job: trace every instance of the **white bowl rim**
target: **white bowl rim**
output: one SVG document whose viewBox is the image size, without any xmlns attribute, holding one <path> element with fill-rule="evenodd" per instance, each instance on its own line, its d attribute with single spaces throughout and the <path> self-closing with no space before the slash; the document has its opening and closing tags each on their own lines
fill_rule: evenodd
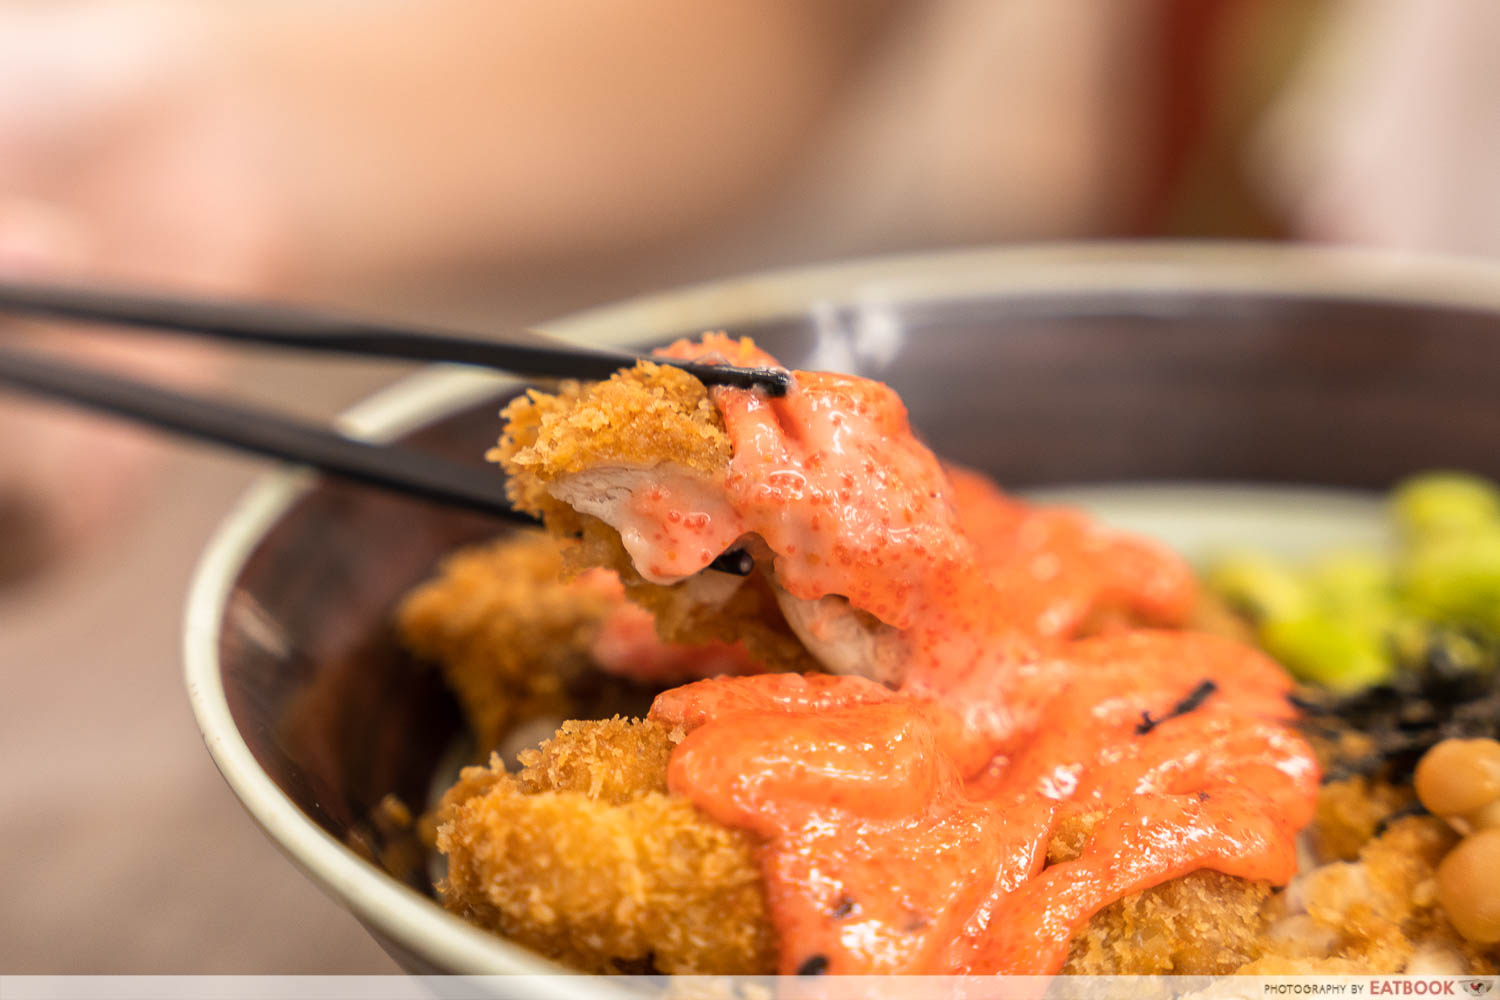
<svg viewBox="0 0 1500 1000">
<path fill-rule="evenodd" d="M 804 312 L 818 303 L 864 305 L 1003 296 L 1169 292 L 1268 293 L 1465 308 L 1500 313 L 1500 266 L 1482 260 L 1346 248 L 1222 242 L 1153 241 L 1075 243 L 935 252 L 802 267 L 702 284 L 583 312 L 545 325 L 547 331 L 584 343 L 628 344 L 683 331 L 717 328 Z M 222 520 L 199 560 L 188 594 L 183 635 L 185 682 L 194 714 L 215 764 L 247 810 L 289 859 L 369 927 L 440 968 L 467 975 L 559 972 L 560 966 L 470 925 L 361 859 L 306 816 L 260 767 L 233 722 L 219 672 L 218 639 L 233 582 L 266 532 L 315 481 L 307 472 L 291 469 L 263 475 Z M 434 365 L 364 400 L 338 418 L 341 429 L 370 440 L 384 440 L 515 384 L 514 379 L 455 367 Z"/>
</svg>

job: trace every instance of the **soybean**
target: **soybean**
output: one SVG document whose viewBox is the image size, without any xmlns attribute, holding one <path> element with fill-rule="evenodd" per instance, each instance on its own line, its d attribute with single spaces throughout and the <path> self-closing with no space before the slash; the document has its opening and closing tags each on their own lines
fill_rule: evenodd
<svg viewBox="0 0 1500 1000">
<path fill-rule="evenodd" d="M 1414 779 L 1416 793 L 1424 806 L 1433 814 L 1444 817 L 1461 817 L 1476 813 L 1500 799 L 1500 742 L 1493 739 L 1447 739 L 1433 746 L 1422 758 L 1416 767 Z"/>
<path fill-rule="evenodd" d="M 1500 830 L 1491 829 L 1479 832 L 1466 838 L 1446 856 L 1439 866 L 1437 876 L 1439 900 L 1455 928 L 1468 940 L 1480 944 L 1500 943 Z"/>
</svg>

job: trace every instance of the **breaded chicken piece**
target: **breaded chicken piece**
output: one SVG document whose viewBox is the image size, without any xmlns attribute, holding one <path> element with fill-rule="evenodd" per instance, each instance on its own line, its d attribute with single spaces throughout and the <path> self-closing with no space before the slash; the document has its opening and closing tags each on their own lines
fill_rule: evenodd
<svg viewBox="0 0 1500 1000">
<path fill-rule="evenodd" d="M 655 723 L 617 720 L 569 723 L 541 749 L 524 755 L 521 772 L 509 776 L 496 758 L 489 768 L 469 768 L 437 809 L 438 849 L 448 856 L 448 878 L 438 886 L 445 906 L 467 919 L 566 964 L 589 972 L 758 973 L 773 968 L 774 946 L 751 837 L 711 821 L 685 799 L 665 792 L 666 759 L 682 735 Z"/>
<path fill-rule="evenodd" d="M 516 508 L 539 515 L 564 547 L 564 563 L 571 572 L 602 566 L 617 573 L 631 599 L 653 613 L 662 639 L 678 644 L 739 641 L 754 660 L 773 670 L 799 671 L 819 668 L 788 626 L 765 579 L 758 571 L 745 581 L 713 572 L 669 587 L 644 580 L 628 556 L 616 530 L 583 510 L 589 505 L 578 498 L 585 493 L 608 495 L 617 488 L 606 478 L 596 482 L 588 477 L 599 470 L 650 470 L 665 465 L 710 477 L 721 476 L 729 466 L 730 446 L 722 419 L 701 382 L 677 368 L 645 362 L 598 383 L 566 382 L 555 395 L 532 390 L 502 410 L 506 433 L 486 457 L 503 465 L 509 474 L 508 493 Z M 549 492 L 564 480 L 583 484 L 565 492 L 580 509 Z"/>
<path fill-rule="evenodd" d="M 608 465 L 636 466 L 645 470 L 665 462 L 712 477 L 728 469 L 731 445 L 721 416 L 709 397 L 707 388 L 696 378 L 677 368 L 644 361 L 599 383 L 564 382 L 555 395 L 531 389 L 501 411 L 506 433 L 486 459 L 502 464 L 511 474 L 507 493 L 517 508 L 542 515 L 553 529 L 564 532 L 576 526 L 573 508 L 548 492 L 548 488 L 565 477 Z"/>
<path fill-rule="evenodd" d="M 446 907 L 474 922 L 574 967 L 591 971 L 772 974 L 776 968 L 774 935 L 768 918 L 752 836 L 722 826 L 665 788 L 666 765 L 682 734 L 652 721 L 568 722 L 552 741 L 522 757 L 523 770 L 508 775 L 500 763 L 466 770 L 437 810 L 438 848 L 448 856 L 449 876 L 439 888 Z M 1215 974 L 1228 972 L 1261 955 L 1262 907 L 1270 888 L 1205 870 L 1137 894 L 1104 909 L 1075 940 L 1064 973 L 1113 974 Z M 1090 835 L 1086 825 L 1060 832 L 1048 857 L 1056 862 L 1077 854 Z"/>
<path fill-rule="evenodd" d="M 589 651 L 605 618 L 620 601 L 608 588 L 565 581 L 556 543 L 541 532 L 527 532 L 462 551 L 447 559 L 435 577 L 408 594 L 397 611 L 397 627 L 404 645 L 421 658 L 439 665 L 483 751 L 495 748 L 515 724 L 536 717 L 564 718 L 577 712 L 568 688 L 594 666 Z"/>
</svg>

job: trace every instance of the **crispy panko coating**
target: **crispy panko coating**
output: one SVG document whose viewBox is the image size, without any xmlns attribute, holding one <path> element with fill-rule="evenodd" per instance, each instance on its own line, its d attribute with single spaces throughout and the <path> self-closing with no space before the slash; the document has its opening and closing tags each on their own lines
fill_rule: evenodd
<svg viewBox="0 0 1500 1000">
<path fill-rule="evenodd" d="M 1125 898 L 1101 910 L 1072 941 L 1064 973 L 1110 975 L 1219 975 L 1232 973 L 1261 953 L 1264 921 L 1260 910 L 1272 891 L 1270 886 L 1204 869 Z"/>
<path fill-rule="evenodd" d="M 603 621 L 619 599 L 606 588 L 565 581 L 556 543 L 544 534 L 529 532 L 461 551 L 445 561 L 435 577 L 408 594 L 397 611 L 397 627 L 405 646 L 420 657 L 438 664 L 459 701 L 481 749 L 494 749 L 516 723 L 540 716 L 564 717 L 576 711 L 568 686 L 594 666 L 589 651 Z"/>
<path fill-rule="evenodd" d="M 489 768 L 470 768 L 444 798 L 437 813 L 439 849 L 448 856 L 449 876 L 438 888 L 448 909 L 559 961 L 590 972 L 753 973 L 772 968 L 774 948 L 751 837 L 712 822 L 685 799 L 665 793 L 666 760 L 681 734 L 654 723 L 617 720 L 567 723 L 553 740 L 523 757 L 523 770 L 509 776 L 497 758 Z"/>
<path fill-rule="evenodd" d="M 1265 921 L 1260 912 L 1272 890 L 1269 885 L 1203 870 L 1129 896 L 1100 911 L 1072 941 L 1064 974 L 1121 975 L 1216 975 L 1230 973 L 1259 955 L 1261 934 Z M 1048 849 L 1048 862 L 1054 864 L 1077 858 L 1087 844 L 1101 815 L 1094 813 L 1079 813 L 1067 817 L 1056 827 Z"/>
<path fill-rule="evenodd" d="M 1364 846 L 1373 839 L 1387 819 L 1412 804 L 1414 797 L 1409 787 L 1399 787 L 1364 776 L 1328 782 L 1324 785 L 1318 800 L 1316 817 L 1311 831 L 1316 857 L 1322 862 L 1355 860 Z"/>
<path fill-rule="evenodd" d="M 722 474 L 728 467 L 731 446 L 720 415 L 702 382 L 679 369 L 644 361 L 599 383 L 565 382 L 555 395 L 533 390 L 513 401 L 501 412 L 506 432 L 486 457 L 502 465 L 510 475 L 508 494 L 518 508 L 543 517 L 554 530 L 575 530 L 575 513 L 547 493 L 548 485 L 567 475 L 605 464 L 649 467 L 666 463 L 712 476 Z"/>
</svg>

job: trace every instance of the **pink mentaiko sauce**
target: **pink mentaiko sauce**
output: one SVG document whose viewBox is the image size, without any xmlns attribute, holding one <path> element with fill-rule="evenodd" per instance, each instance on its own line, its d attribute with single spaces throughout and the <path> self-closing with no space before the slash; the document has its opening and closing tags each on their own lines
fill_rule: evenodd
<svg viewBox="0 0 1500 1000">
<path fill-rule="evenodd" d="M 1319 774 L 1309 746 L 1289 728 L 1288 679 L 1276 665 L 1250 648 L 1207 635 L 1127 628 L 1133 622 L 1180 626 L 1196 601 L 1193 579 L 1180 562 L 1155 546 L 1105 531 L 1074 512 L 1032 509 L 1007 498 L 977 474 L 945 468 L 912 434 L 901 400 L 884 385 L 847 376 L 801 372 L 787 397 L 772 400 L 748 390 L 713 389 L 734 449 L 723 483 L 664 484 L 638 498 L 638 523 L 658 527 L 646 548 L 659 552 L 716 551 L 753 532 L 774 551 L 777 583 L 801 599 L 840 595 L 899 632 L 904 676 L 895 689 L 858 677 L 770 675 L 708 679 L 660 694 L 650 717 L 690 731 L 669 764 L 668 784 L 718 821 L 760 835 L 769 909 L 779 935 L 781 971 L 1046 974 L 1062 967 L 1070 938 L 1101 908 L 1130 894 L 1201 868 L 1282 883 L 1295 872 L 1294 836 L 1312 817 Z M 1095 819 L 1092 840 L 1076 860 L 1047 865 L 1047 843 L 1059 823 L 1083 813 Z M 675 356 L 721 357 L 739 364 L 775 363 L 746 343 L 714 336 L 668 349 Z"/>
</svg>

